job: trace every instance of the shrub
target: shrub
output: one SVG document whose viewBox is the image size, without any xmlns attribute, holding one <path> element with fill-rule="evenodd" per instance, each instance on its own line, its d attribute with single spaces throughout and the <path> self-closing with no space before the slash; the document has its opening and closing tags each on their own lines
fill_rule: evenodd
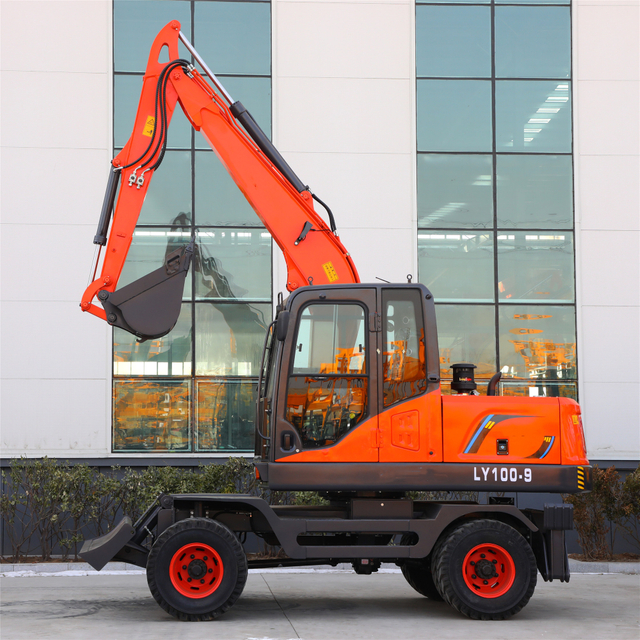
<svg viewBox="0 0 640 640">
<path fill-rule="evenodd" d="M 565 496 L 565 502 L 573 504 L 575 528 L 578 534 L 579 543 L 586 558 L 592 560 L 604 560 L 611 559 L 617 530 L 621 531 L 623 535 L 640 546 L 639 526 L 640 516 L 640 467 L 628 476 L 623 484 L 614 466 L 604 469 L 594 466 L 592 470 L 592 492 Z"/>
</svg>

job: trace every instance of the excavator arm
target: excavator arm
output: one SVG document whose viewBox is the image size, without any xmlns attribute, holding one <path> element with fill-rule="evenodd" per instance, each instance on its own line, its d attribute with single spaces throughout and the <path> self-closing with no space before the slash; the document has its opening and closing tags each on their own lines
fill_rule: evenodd
<svg viewBox="0 0 640 640">
<path fill-rule="evenodd" d="M 195 241 L 168 254 L 163 267 L 120 289 L 116 288 L 131 244 L 134 231 L 149 185 L 164 156 L 168 127 L 178 104 L 194 128 L 201 132 L 284 254 L 287 267 L 287 290 L 292 291 L 307 284 L 358 283 L 359 279 L 355 266 L 337 235 L 331 212 L 295 174 L 241 103 L 233 100 L 181 32 L 179 21 L 172 21 L 161 30 L 151 48 L 133 132 L 125 147 L 113 160 L 101 216 L 94 242 L 102 249 L 106 244 L 100 275 L 96 278 L 100 255 L 96 260 L 94 276 L 82 299 L 80 308 L 143 339 L 162 337 L 172 329 L 178 318 L 185 280 L 194 250 Z M 181 39 L 216 89 L 187 61 L 179 58 L 178 44 Z M 314 211 L 313 198 L 327 208 L 330 226 Z M 159 63 L 161 51 L 166 47 L 169 53 L 169 63 Z M 93 301 L 97 297 L 103 309 Z"/>
</svg>

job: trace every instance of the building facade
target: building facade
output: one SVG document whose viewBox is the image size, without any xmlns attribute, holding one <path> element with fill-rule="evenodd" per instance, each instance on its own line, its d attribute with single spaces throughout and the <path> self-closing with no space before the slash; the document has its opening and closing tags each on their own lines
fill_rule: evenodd
<svg viewBox="0 0 640 640">
<path fill-rule="evenodd" d="M 264 331 L 287 275 L 281 254 L 206 144 L 179 114 L 172 123 L 167 154 L 146 199 L 121 285 L 160 266 L 167 249 L 196 234 L 198 248 L 177 327 L 165 338 L 143 344 L 80 311 L 77 304 L 91 274 L 94 237 L 110 160 L 130 135 L 148 49 L 158 29 L 174 18 L 235 99 L 244 102 L 296 172 L 335 212 L 341 239 L 352 255 L 363 281 L 419 279 L 436 297 L 442 378 L 455 361 L 475 362 L 481 389 L 496 369 L 503 372 L 502 394 L 573 396 L 581 402 L 590 459 L 632 468 L 640 459 L 640 144 L 639 0 L 496 0 L 340 2 L 309 0 L 106 0 L 26 2 L 2 0 L 2 457 L 27 456 L 141 464 L 172 459 L 179 465 L 251 451 L 254 389 Z"/>
</svg>

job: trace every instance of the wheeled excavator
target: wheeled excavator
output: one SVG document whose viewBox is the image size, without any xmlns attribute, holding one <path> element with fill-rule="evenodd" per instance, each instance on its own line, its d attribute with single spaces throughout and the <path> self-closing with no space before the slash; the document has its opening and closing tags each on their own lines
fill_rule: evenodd
<svg viewBox="0 0 640 640">
<path fill-rule="evenodd" d="M 534 592 L 538 571 L 545 581 L 570 580 L 564 533 L 572 528 L 572 506 L 556 502 L 528 509 L 525 498 L 533 493 L 576 493 L 591 490 L 591 477 L 579 404 L 568 398 L 497 397 L 498 374 L 489 383 L 487 395 L 478 395 L 470 362 L 453 365 L 453 395 L 442 395 L 434 297 L 421 283 L 361 283 L 354 263 L 338 237 L 332 212 L 295 174 L 240 101 L 234 101 L 181 31 L 175 20 L 162 29 L 152 45 L 132 136 L 113 161 L 95 243 L 105 248 L 100 273 L 82 296 L 81 309 L 146 341 L 169 333 L 178 318 L 184 283 L 194 251 L 194 240 L 169 252 L 162 267 L 119 289 L 118 282 L 149 183 L 162 162 L 171 118 L 178 104 L 194 128 L 204 136 L 286 257 L 288 298 L 279 300 L 274 321 L 267 328 L 257 387 L 254 466 L 257 478 L 270 490 L 319 491 L 327 503 L 319 506 L 273 506 L 255 495 L 180 494 L 159 496 L 135 524 L 126 515 L 108 534 L 85 542 L 80 555 L 99 571 L 112 558 L 145 567 L 151 593 L 163 610 L 181 620 L 212 620 L 227 611 L 241 595 L 250 566 L 293 566 L 350 563 L 358 574 L 371 574 L 385 561 L 398 565 L 409 584 L 423 596 L 444 601 L 473 619 L 506 619 L 523 609 Z M 243 542 L 251 533 L 282 549 L 277 559 L 248 559 Z M 437 501 L 415 498 L 423 492 L 472 491 L 487 498 L 480 501 Z M 178 42 L 182 42 L 200 68 L 178 55 Z M 326 208 L 329 224 L 314 210 L 314 201 Z M 161 50 L 167 49 L 169 62 L 159 62 Z"/>
</svg>

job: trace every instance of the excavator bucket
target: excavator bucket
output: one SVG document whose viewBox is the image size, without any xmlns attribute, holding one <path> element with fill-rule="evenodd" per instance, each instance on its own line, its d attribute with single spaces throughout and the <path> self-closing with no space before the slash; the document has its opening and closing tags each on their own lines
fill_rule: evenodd
<svg viewBox="0 0 640 640">
<path fill-rule="evenodd" d="M 114 292 L 100 291 L 98 297 L 105 310 L 109 324 L 123 329 L 137 336 L 140 341 L 159 338 L 167 334 L 175 326 L 180 313 L 185 281 L 194 251 L 194 240 L 187 247 L 169 253 L 165 260 L 164 266 Z"/>
</svg>

